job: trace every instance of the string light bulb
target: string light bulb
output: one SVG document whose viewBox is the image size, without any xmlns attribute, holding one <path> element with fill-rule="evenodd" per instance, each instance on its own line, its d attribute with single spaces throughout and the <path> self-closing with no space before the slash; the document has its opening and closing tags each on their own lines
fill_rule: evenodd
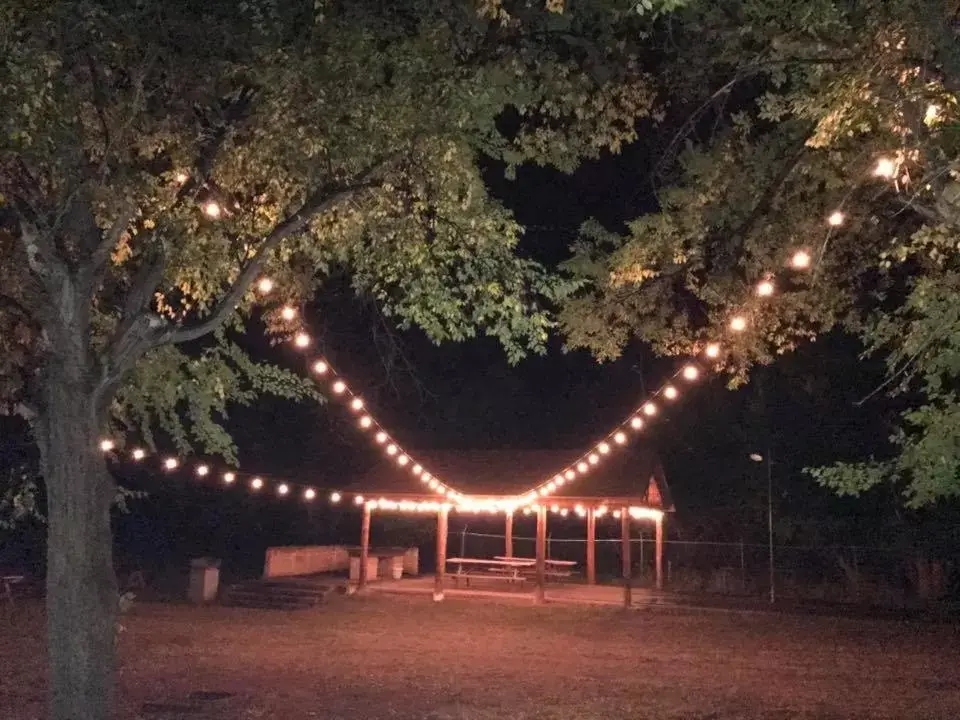
<svg viewBox="0 0 960 720">
<path fill-rule="evenodd" d="M 354 504 L 358 506 L 363 505 L 364 501 L 364 497 L 361 495 L 356 495 L 354 499 Z"/>
<path fill-rule="evenodd" d="M 599 457 L 596 453 L 591 453 L 588 457 L 588 461 L 591 465 L 595 465 L 599 463 L 600 458 Z"/>
<path fill-rule="evenodd" d="M 283 307 L 280 314 L 282 319 L 289 322 L 295 319 L 297 315 L 297 310 L 293 307 L 288 305 Z"/>
<path fill-rule="evenodd" d="M 643 428 L 644 424 L 643 419 L 638 416 L 633 416 L 630 421 L 631 428 L 635 430 L 639 430 Z"/>
<path fill-rule="evenodd" d="M 394 444 L 389 444 L 386 448 L 386 453 L 391 456 L 396 455 L 398 451 L 398 447 Z"/>
<path fill-rule="evenodd" d="M 729 324 L 729 328 L 735 332 L 741 332 L 745 330 L 747 326 L 747 322 L 745 317 L 739 315 L 732 318 Z"/>
<path fill-rule="evenodd" d="M 135 448 L 131 454 L 133 460 L 138 461 L 142 460 L 146 455 L 145 451 L 141 448 Z"/>
<path fill-rule="evenodd" d="M 684 378 L 689 381 L 693 381 L 697 379 L 699 375 L 699 371 L 697 367 L 693 365 L 688 365 L 684 367 L 682 373 Z"/>
<path fill-rule="evenodd" d="M 587 463 L 581 460 L 576 467 L 577 471 L 581 473 L 581 474 L 585 474 L 590 469 Z"/>
<path fill-rule="evenodd" d="M 402 454 L 397 457 L 397 461 L 398 465 L 402 467 L 407 465 L 409 461 L 409 456 Z"/>
<path fill-rule="evenodd" d="M 375 439 L 378 444 L 383 444 L 387 442 L 388 436 L 386 432 L 380 431 L 376 434 Z"/>
<path fill-rule="evenodd" d="M 655 415 L 657 411 L 656 406 L 652 402 L 648 402 L 643 405 L 643 411 L 646 415 L 651 417 Z"/>
<path fill-rule="evenodd" d="M 203 211 L 206 216 L 212 219 L 217 219 L 221 216 L 222 210 L 220 206 L 217 202 L 211 200 L 204 203 L 203 206 Z"/>
<path fill-rule="evenodd" d="M 342 496 L 340 492 L 335 491 L 330 494 L 330 503 L 336 504 L 340 502 L 342 498 Z"/>
<path fill-rule="evenodd" d="M 335 394 L 343 394 L 347 388 L 346 383 L 341 380 L 338 380 L 332 384 L 332 389 Z"/>
<path fill-rule="evenodd" d="M 844 223 L 845 219 L 845 215 L 841 210 L 836 210 L 828 216 L 827 220 L 828 224 L 832 227 L 839 227 Z"/>
<path fill-rule="evenodd" d="M 364 415 L 359 421 L 359 426 L 363 429 L 367 429 L 371 427 L 373 423 L 372 418 L 368 415 Z"/>
<path fill-rule="evenodd" d="M 811 266 L 812 260 L 810 253 L 805 250 L 797 250 L 791 258 L 790 264 L 794 269 L 803 270 L 807 269 Z"/>
<path fill-rule="evenodd" d="M 258 281 L 257 286 L 257 290 L 262 294 L 269 294 L 273 290 L 274 286 L 273 280 L 267 277 L 263 277 Z"/>
<path fill-rule="evenodd" d="M 715 359 L 719 357 L 721 349 L 719 343 L 713 342 L 706 345 L 705 352 L 706 356 L 712 359 Z"/>
<path fill-rule="evenodd" d="M 600 442 L 597 447 L 598 451 L 602 454 L 608 454 L 610 451 L 610 445 L 605 442 Z"/>
<path fill-rule="evenodd" d="M 896 163 L 890 158 L 886 157 L 882 157 L 878 159 L 873 171 L 874 176 L 886 179 L 892 179 L 896 173 Z"/>
<path fill-rule="evenodd" d="M 233 471 L 228 471 L 223 474 L 223 481 L 227 484 L 231 484 L 236 480 L 236 475 Z"/>
<path fill-rule="evenodd" d="M 310 336 L 306 333 L 301 331 L 296 334 L 294 339 L 294 343 L 297 347 L 302 349 L 308 347 L 310 344 Z"/>
<path fill-rule="evenodd" d="M 329 365 L 323 360 L 319 360 L 314 363 L 313 368 L 314 372 L 319 375 L 323 375 L 327 373 L 329 369 Z"/>
<path fill-rule="evenodd" d="M 626 443 L 627 439 L 626 434 L 621 431 L 619 431 L 614 434 L 613 439 L 617 444 L 622 445 Z"/>
<path fill-rule="evenodd" d="M 312 501 L 316 496 L 316 491 L 312 488 L 307 488 L 303 494 L 304 499 L 308 501 Z M 332 496 L 331 497 L 331 502 L 334 502 Z"/>
<path fill-rule="evenodd" d="M 771 280 L 767 279 L 760 282 L 756 287 L 756 294 L 760 297 L 769 297 L 773 295 L 775 291 L 774 283 Z"/>
<path fill-rule="evenodd" d="M 262 488 L 264 484 L 264 482 L 260 477 L 256 477 L 252 479 L 250 485 L 253 490 L 258 490 Z"/>
<path fill-rule="evenodd" d="M 289 493 L 289 486 L 286 484 L 282 484 L 278 486 L 277 491 L 279 495 L 283 496 Z"/>
<path fill-rule="evenodd" d="M 205 477 L 209 474 L 210 470 L 209 466 L 205 464 L 201 464 L 196 467 L 195 473 L 196 471 L 197 476 L 201 477 Z"/>
<path fill-rule="evenodd" d="M 164 460 L 164 466 L 166 470 L 173 470 L 177 468 L 180 462 L 175 458 L 169 457 Z"/>
<path fill-rule="evenodd" d="M 359 411 L 363 408 L 364 404 L 362 399 L 356 396 L 351 402 L 350 406 L 352 411 Z"/>
<path fill-rule="evenodd" d="M 671 385 L 667 385 L 663 391 L 666 398 L 670 400 L 675 400 L 678 396 L 678 391 L 675 387 Z"/>
<path fill-rule="evenodd" d="M 565 478 L 569 481 L 573 481 L 576 477 L 576 472 L 572 469 L 567 469 L 564 474 Z"/>
<path fill-rule="evenodd" d="M 100 450 L 103 452 L 108 452 L 112 451 L 115 447 L 115 442 L 110 439 L 102 439 L 99 444 Z"/>
</svg>

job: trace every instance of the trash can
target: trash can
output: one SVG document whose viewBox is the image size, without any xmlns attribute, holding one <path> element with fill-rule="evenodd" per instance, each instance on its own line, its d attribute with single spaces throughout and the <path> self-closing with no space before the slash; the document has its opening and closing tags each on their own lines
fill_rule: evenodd
<svg viewBox="0 0 960 720">
<path fill-rule="evenodd" d="M 199 605 L 206 604 L 216 600 L 218 591 L 220 560 L 213 558 L 205 557 L 191 560 L 191 564 L 188 595 L 189 602 Z"/>
</svg>

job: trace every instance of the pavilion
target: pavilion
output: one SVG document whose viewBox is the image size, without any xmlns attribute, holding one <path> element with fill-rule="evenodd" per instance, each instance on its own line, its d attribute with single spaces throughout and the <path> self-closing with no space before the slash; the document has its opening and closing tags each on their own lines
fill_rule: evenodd
<svg viewBox="0 0 960 720">
<path fill-rule="evenodd" d="M 608 514 L 620 520 L 624 605 L 631 605 L 631 525 L 634 520 L 652 522 L 655 528 L 655 587 L 663 588 L 663 525 L 665 513 L 675 510 L 664 472 L 656 453 L 647 445 L 637 443 L 610 455 L 584 469 L 582 463 L 577 477 L 566 482 L 561 474 L 544 485 L 544 474 L 568 465 L 576 451 L 423 451 L 416 454 L 456 492 L 439 487 L 430 475 L 418 481 L 389 457 L 382 460 L 342 492 L 364 508 L 361 529 L 359 591 L 367 585 L 367 564 L 370 548 L 370 526 L 374 513 L 396 511 L 437 513 L 435 601 L 444 598 L 447 557 L 448 521 L 450 512 L 503 514 L 505 525 L 504 557 L 514 557 L 513 525 L 516 512 L 536 515 L 535 602 L 544 603 L 547 574 L 546 544 L 548 520 L 550 513 L 574 514 L 585 519 L 587 584 L 596 584 L 596 520 Z"/>
</svg>

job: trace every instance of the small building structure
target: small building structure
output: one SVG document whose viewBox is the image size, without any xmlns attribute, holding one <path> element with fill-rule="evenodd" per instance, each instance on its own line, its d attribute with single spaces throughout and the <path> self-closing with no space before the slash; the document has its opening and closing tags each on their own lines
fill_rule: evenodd
<svg viewBox="0 0 960 720">
<path fill-rule="evenodd" d="M 366 587 L 371 523 L 376 514 L 387 512 L 406 512 L 436 515 L 436 565 L 434 600 L 443 600 L 446 580 L 448 526 L 450 513 L 474 513 L 501 514 L 504 519 L 504 559 L 514 557 L 513 526 L 517 512 L 536 516 L 535 601 L 544 603 L 548 563 L 546 552 L 548 523 L 551 513 L 583 517 L 586 546 L 586 581 L 596 583 L 596 521 L 610 515 L 620 524 L 623 591 L 624 604 L 629 607 L 632 601 L 631 527 L 635 521 L 654 525 L 655 547 L 655 581 L 657 589 L 663 588 L 663 538 L 665 514 L 675 509 L 660 459 L 649 445 L 636 443 L 600 458 L 592 454 L 583 455 L 574 472 L 570 468 L 571 457 L 579 457 L 576 451 L 539 450 L 535 451 L 419 451 L 417 455 L 433 474 L 423 473 L 419 480 L 388 455 L 338 494 L 343 500 L 362 507 L 358 591 Z M 443 485 L 434 479 L 442 476 Z"/>
</svg>

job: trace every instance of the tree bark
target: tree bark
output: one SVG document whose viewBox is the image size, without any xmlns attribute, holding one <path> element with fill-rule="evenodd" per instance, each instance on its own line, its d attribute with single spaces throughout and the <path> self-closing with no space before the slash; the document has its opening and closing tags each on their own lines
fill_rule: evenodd
<svg viewBox="0 0 960 720">
<path fill-rule="evenodd" d="M 89 356 L 81 350 L 69 360 L 55 359 L 46 366 L 40 390 L 41 402 L 35 423 L 48 499 L 47 612 L 50 697 L 50 717 L 54 720 L 108 720 L 113 714 L 116 616 L 118 605 L 117 584 L 113 565 L 110 509 L 116 490 L 99 447 L 100 424 L 84 359 Z M 74 336 L 74 349 L 84 348 L 88 339 Z"/>
</svg>

